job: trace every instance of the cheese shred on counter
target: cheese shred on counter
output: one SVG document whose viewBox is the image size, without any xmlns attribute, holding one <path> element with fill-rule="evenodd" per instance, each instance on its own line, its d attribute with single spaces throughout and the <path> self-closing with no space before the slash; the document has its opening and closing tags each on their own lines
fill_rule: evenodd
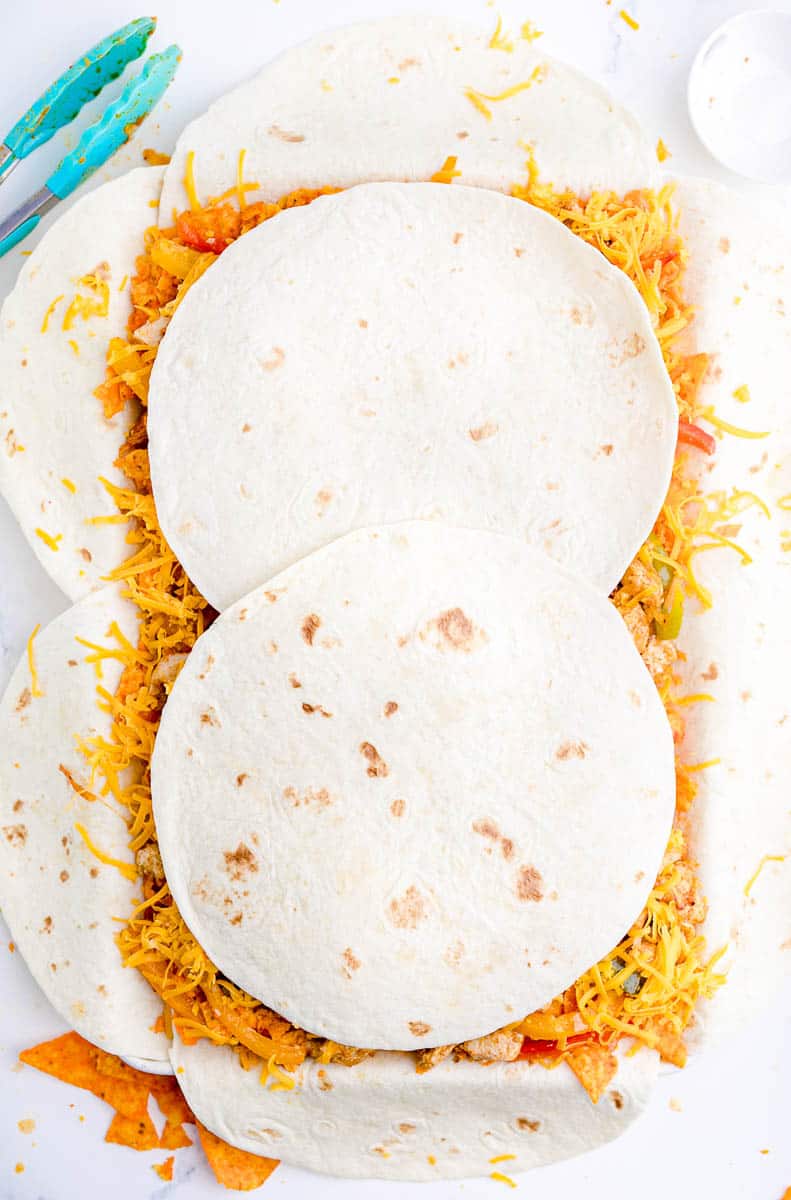
<svg viewBox="0 0 791 1200">
<path fill-rule="evenodd" d="M 189 154 L 186 173 L 190 207 L 165 231 L 150 227 L 129 288 L 133 307 L 126 339 L 113 338 L 108 349 L 106 381 L 95 392 L 107 417 L 134 403 L 140 409 L 114 464 L 127 476 L 128 488 L 104 483 L 123 518 L 130 518 L 131 556 L 113 572 L 141 617 L 136 648 L 114 631 L 123 671 L 114 697 L 102 690 L 99 699 L 114 720 L 109 738 L 93 737 L 80 746 L 91 769 L 91 786 L 124 804 L 142 895 L 117 938 L 124 962 L 140 971 L 165 1004 L 165 1023 L 188 1042 L 201 1038 L 235 1047 L 242 1067 L 257 1070 L 270 1087 L 289 1088 L 289 1076 L 307 1057 L 352 1066 L 373 1052 L 339 1045 L 296 1028 L 223 977 L 189 932 L 169 893 L 157 847 L 150 792 L 150 762 L 162 709 L 183 661 L 215 615 L 168 547 L 157 522 L 150 482 L 146 427 L 148 381 L 163 330 L 190 287 L 235 239 L 285 208 L 306 204 L 336 189 L 298 190 L 275 203 L 245 203 L 242 155 L 232 202 L 201 208 L 194 185 L 194 158 Z M 688 848 L 687 824 L 696 789 L 694 774 L 677 756 L 677 813 L 665 860 L 642 913 L 619 945 L 544 1010 L 512 1025 L 524 1036 L 522 1054 L 550 1066 L 566 1059 L 595 1102 L 618 1067 L 612 1050 L 623 1037 L 656 1048 L 665 1060 L 681 1065 L 685 1058 L 683 1035 L 699 998 L 710 995 L 722 980 L 698 933 L 706 910 Z M 540 183 L 529 147 L 528 178 L 513 194 L 551 214 L 627 274 L 641 294 L 651 316 L 684 422 L 701 417 L 697 393 L 708 363 L 705 355 L 683 356 L 673 345 L 693 317 L 680 289 L 686 259 L 671 203 L 672 189 L 593 195 L 586 200 Z M 743 553 L 721 528 L 731 515 L 763 502 L 749 492 L 702 496 L 689 471 L 685 447 L 680 448 L 667 501 L 650 536 L 613 597 L 663 697 L 678 748 L 683 739 L 683 706 L 706 697 L 674 698 L 672 671 L 685 598 L 712 599 L 694 577 L 694 555 L 717 544 Z M 477 108 L 538 81 L 532 79 L 500 96 L 470 96 Z M 424 1051 L 420 1071 L 439 1061 L 439 1051 Z M 440 170 L 452 179 L 456 163 L 449 159 Z M 94 666 L 101 671 L 101 654 L 93 647 Z"/>
</svg>

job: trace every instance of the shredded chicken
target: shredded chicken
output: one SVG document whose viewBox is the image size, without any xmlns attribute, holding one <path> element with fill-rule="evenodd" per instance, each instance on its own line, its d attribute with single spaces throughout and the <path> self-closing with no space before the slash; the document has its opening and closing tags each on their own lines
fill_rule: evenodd
<svg viewBox="0 0 791 1200">
<path fill-rule="evenodd" d="M 639 603 L 625 610 L 621 610 L 621 615 L 638 651 L 642 656 L 646 651 L 651 634 L 650 624 L 644 610 Z"/>
<path fill-rule="evenodd" d="M 430 1070 L 448 1057 L 454 1049 L 454 1045 L 445 1045 L 437 1047 L 424 1049 L 416 1052 L 416 1069 L 418 1073 L 424 1073 Z"/>
<path fill-rule="evenodd" d="M 660 686 L 666 682 L 670 670 L 677 657 L 677 650 L 674 642 L 668 641 L 660 641 L 651 635 L 645 648 L 641 652 L 641 656 L 655 683 Z"/>
<path fill-rule="evenodd" d="M 523 1036 L 515 1030 L 507 1031 L 503 1030 L 492 1034 L 462 1043 L 459 1049 L 474 1061 L 479 1062 L 513 1061 L 518 1057 L 522 1047 Z"/>
<path fill-rule="evenodd" d="M 630 598 L 640 594 L 643 602 L 652 605 L 657 608 L 661 606 L 663 595 L 663 586 L 659 574 L 652 568 L 645 565 L 640 559 L 635 558 L 625 572 L 622 582 L 621 593 Z"/>
</svg>

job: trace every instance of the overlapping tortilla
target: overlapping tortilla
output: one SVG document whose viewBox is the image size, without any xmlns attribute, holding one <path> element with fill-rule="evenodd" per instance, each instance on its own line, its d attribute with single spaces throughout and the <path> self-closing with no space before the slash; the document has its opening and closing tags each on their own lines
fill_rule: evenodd
<svg viewBox="0 0 791 1200">
<path fill-rule="evenodd" d="M 204 596 L 221 609 L 316 548 L 352 529 L 418 517 L 521 536 L 608 594 L 650 532 L 669 485 L 677 432 L 677 404 L 645 306 L 628 278 L 551 217 L 524 202 L 479 189 L 433 184 L 369 184 L 281 213 L 235 243 L 190 291 L 170 323 L 151 375 L 148 426 L 151 473 L 160 524 L 171 547 Z"/>
<path fill-rule="evenodd" d="M 133 415 L 129 408 L 107 420 L 93 390 L 104 380 L 108 340 L 125 333 L 130 303 L 124 283 L 133 272 L 145 228 L 155 220 L 151 204 L 157 200 L 162 180 L 161 168 L 141 168 L 88 192 L 51 227 L 27 260 L 0 313 L 0 487 L 38 559 L 60 588 L 73 600 L 101 586 L 103 577 L 126 557 L 125 523 L 91 524 L 93 517 L 118 515 L 100 477 L 122 486 L 123 478 L 113 464 Z"/>
<path fill-rule="evenodd" d="M 309 1062 L 297 1072 L 294 1090 L 265 1089 L 256 1071 L 243 1072 L 232 1050 L 202 1042 L 187 1047 L 176 1037 L 170 1052 L 176 1076 L 192 1109 L 213 1132 L 239 1147 L 320 1172 L 342 1176 L 399 1180 L 427 1180 L 502 1173 L 507 1175 L 570 1158 L 616 1138 L 640 1115 L 649 1100 L 657 1069 L 657 1056 L 650 1051 L 620 1056 L 617 1075 L 595 1107 L 565 1063 L 552 1070 L 525 1062 L 491 1064 L 446 1061 L 424 1075 L 416 1075 L 410 1056 L 383 1052 L 352 1069 Z M 500 1155 L 514 1156 L 497 1163 Z"/>
<path fill-rule="evenodd" d="M 689 601 L 679 644 L 687 656 L 680 668 L 688 692 L 714 697 L 690 708 L 685 748 L 689 760 L 712 765 L 701 771 L 694 815 L 701 877 L 709 906 L 705 930 L 712 951 L 727 943 L 728 984 L 701 1008 L 699 1025 L 703 1042 L 729 1034 L 763 1006 L 791 969 L 791 807 L 788 794 L 791 763 L 791 633 L 791 274 L 791 243 L 785 230 L 727 189 L 708 180 L 682 179 L 677 190 L 682 232 L 691 255 L 686 291 L 698 314 L 689 334 L 690 349 L 712 354 L 702 393 L 719 418 L 756 436 L 723 435 L 713 460 L 701 471 L 701 492 L 743 490 L 754 494 L 769 508 L 769 517 L 756 504 L 732 516 L 721 532 L 751 557 L 749 563 L 730 547 L 712 549 L 695 560 L 696 573 L 712 593 L 713 606 L 705 612 Z"/>
<path fill-rule="evenodd" d="M 152 792 L 159 844 L 171 893 L 196 940 L 226 976 L 298 1026 L 347 1045 L 397 1050 L 457 1043 L 486 1034 L 544 1006 L 612 948 L 640 912 L 666 849 L 676 800 L 672 735 L 655 687 L 618 613 L 605 597 L 513 538 L 418 521 L 349 534 L 296 564 L 227 610 L 198 643 L 172 688 L 158 734 L 152 764 Z"/>
<path fill-rule="evenodd" d="M 99 796 L 76 740 L 110 736 L 111 715 L 98 709 L 96 665 L 89 660 L 98 654 L 77 639 L 111 651 L 119 644 L 107 631 L 113 621 L 124 638 L 136 639 L 136 613 L 113 586 L 91 594 L 43 629 L 31 642 L 33 673 L 26 655 L 17 667 L 0 704 L 0 904 L 16 943 L 36 981 L 61 1016 L 84 1037 L 110 1052 L 149 1060 L 149 1069 L 167 1070 L 167 1039 L 152 1029 L 162 1006 L 138 972 L 124 969 L 115 941 L 116 917 L 130 913 L 140 888 L 127 874 L 132 869 L 125 818 L 110 798 Z M 121 663 L 111 656 L 101 658 L 101 685 L 112 695 L 121 675 Z M 100 856 L 90 850 L 86 835 Z"/>
<path fill-rule="evenodd" d="M 166 174 L 160 205 L 160 224 L 169 225 L 174 211 L 189 207 L 190 195 L 184 184 L 188 153 L 194 152 L 195 180 L 201 200 L 236 186 L 238 152 L 245 150 L 245 178 L 258 184 L 247 197 L 274 199 L 298 187 L 345 186 L 367 180 L 427 180 L 449 156 L 456 156 L 465 184 L 507 191 L 524 175 L 527 144 L 532 145 L 543 178 L 583 194 L 601 187 L 623 192 L 646 184 L 656 166 L 653 149 L 634 118 L 588 77 L 544 54 L 542 41 L 529 43 L 515 34 L 510 52 L 490 46 L 491 36 L 460 20 L 414 16 L 395 17 L 326 32 L 276 58 L 250 81 L 224 96 L 183 131 Z"/>
</svg>

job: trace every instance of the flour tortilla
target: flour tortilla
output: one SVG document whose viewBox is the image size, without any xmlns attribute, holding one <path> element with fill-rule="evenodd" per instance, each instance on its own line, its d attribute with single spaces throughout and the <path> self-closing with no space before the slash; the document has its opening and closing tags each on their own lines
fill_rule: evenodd
<svg viewBox="0 0 791 1200">
<path fill-rule="evenodd" d="M 239 151 L 246 150 L 244 179 L 260 184 L 247 198 L 273 200 L 299 187 L 345 186 L 372 180 L 428 180 L 450 155 L 457 156 L 463 183 L 509 192 L 526 174 L 527 144 L 532 144 L 542 178 L 585 195 L 598 187 L 621 192 L 647 184 L 656 169 L 655 152 L 633 117 L 587 76 L 545 55 L 543 39 L 530 44 L 516 36 L 512 54 L 488 47 L 491 34 L 457 19 L 400 16 L 326 32 L 284 53 L 251 80 L 226 95 L 184 130 L 166 172 L 160 207 L 160 224 L 169 225 L 174 211 L 190 207 L 183 181 L 189 152 L 194 152 L 194 175 L 201 200 L 235 186 Z M 530 79 L 537 70 L 544 76 L 527 89 L 501 101 L 484 101 L 492 116 L 488 121 L 464 93 L 470 88 L 495 96 Z"/>
<path fill-rule="evenodd" d="M 745 566 L 733 550 L 712 550 L 695 559 L 696 573 L 713 594 L 713 607 L 705 612 L 689 601 L 679 642 L 688 659 L 681 666 L 686 691 L 716 697 L 687 709 L 688 731 L 683 752 L 690 762 L 720 761 L 698 775 L 694 845 L 709 909 L 704 929 L 711 951 L 727 944 L 728 984 L 699 1009 L 695 1037 L 703 1045 L 729 1035 L 767 1003 L 791 968 L 791 810 L 788 793 L 791 764 L 791 637 L 791 557 L 790 514 L 778 507 L 778 500 L 791 494 L 791 243 L 786 230 L 722 186 L 704 180 L 684 179 L 677 188 L 682 231 L 691 255 L 685 290 L 697 313 L 687 348 L 713 354 L 701 397 L 724 419 L 742 428 L 772 433 L 757 440 L 724 436 L 700 482 L 703 491 L 749 489 L 770 505 L 771 521 L 755 507 L 734 518 L 732 536 L 754 559 Z M 744 890 L 765 855 L 789 856 L 785 862 L 767 862 L 747 895 Z M 732 393 L 746 383 L 750 401 L 741 404 Z"/>
<path fill-rule="evenodd" d="M 148 432 L 152 480 L 161 528 L 188 573 L 209 602 L 220 610 L 295 561 L 351 529 L 416 517 L 487 528 L 524 537 L 607 593 L 615 586 L 652 527 L 669 483 L 677 431 L 677 405 L 645 307 L 631 281 L 552 218 L 520 201 L 481 190 L 437 184 L 368 184 L 281 214 L 233 244 L 179 306 L 163 341 L 151 377 Z"/>
<path fill-rule="evenodd" d="M 42 696 L 33 696 L 27 656 L 17 666 L 0 706 L 0 903 L 18 949 L 39 986 L 61 1016 L 85 1038 L 110 1052 L 149 1060 L 148 1068 L 167 1072 L 167 1038 L 151 1030 L 162 1008 L 159 1000 L 137 971 L 124 969 L 114 937 L 118 927 L 114 918 L 130 913 L 140 889 L 114 867 L 100 862 L 89 850 L 74 825 L 83 824 L 97 848 L 116 859 L 131 861 L 124 817 L 98 799 L 90 801 L 77 794 L 59 768 L 64 765 L 78 785 L 94 791 L 87 765 L 74 738 L 109 737 L 112 718 L 97 707 L 95 667 L 85 660 L 92 652 L 75 639 L 111 646 L 118 644 L 105 635 L 113 620 L 128 639 L 136 639 L 136 612 L 113 586 L 88 596 L 36 635 L 32 650 Z M 121 663 L 109 658 L 103 662 L 102 686 L 113 694 L 120 678 Z"/>
<path fill-rule="evenodd" d="M 553 1070 L 525 1062 L 491 1065 L 446 1061 L 424 1075 L 417 1075 L 411 1056 L 381 1053 L 351 1069 L 308 1061 L 295 1073 L 296 1089 L 275 1091 L 261 1086 L 259 1071 L 242 1072 L 234 1051 L 202 1041 L 187 1047 L 177 1037 L 170 1052 L 178 1081 L 198 1118 L 218 1136 L 248 1151 L 337 1176 L 427 1181 L 504 1172 L 509 1175 L 577 1156 L 617 1137 L 645 1110 L 657 1072 L 657 1055 L 644 1049 L 632 1057 L 619 1053 L 618 1074 L 595 1106 L 565 1063 Z M 500 1165 L 491 1163 L 500 1154 L 515 1155 Z"/>
<path fill-rule="evenodd" d="M 615 945 L 641 910 L 669 838 L 675 794 L 672 736 L 656 689 L 611 603 L 516 539 L 416 521 L 348 535 L 294 566 L 228 610 L 200 640 L 173 687 L 157 738 L 152 767 L 152 789 L 159 844 L 168 881 L 183 918 L 210 958 L 230 979 L 301 1027 L 344 1044 L 393 1050 L 457 1043 L 489 1032 L 545 1005 Z"/>
<path fill-rule="evenodd" d="M 25 262 L 17 282 L 0 311 L 0 487 L 35 554 L 58 586 L 74 600 L 102 586 L 102 578 L 128 555 L 125 524 L 90 525 L 87 518 L 118 513 L 99 476 L 124 487 L 125 479 L 112 465 L 132 417 L 127 410 L 107 421 L 93 390 L 104 381 L 107 346 L 111 337 L 124 336 L 131 303 L 122 280 L 134 272 L 135 257 L 141 252 L 143 231 L 155 219 L 150 204 L 158 199 L 162 178 L 161 168 L 141 168 L 90 191 L 53 225 Z M 62 330 L 64 315 L 75 294 L 90 295 L 77 281 L 105 263 L 110 296 L 108 317 L 76 318 L 70 330 Z M 36 533 L 37 528 L 60 541 L 54 551 Z M 45 314 L 56 297 L 63 296 L 42 332 Z"/>
</svg>

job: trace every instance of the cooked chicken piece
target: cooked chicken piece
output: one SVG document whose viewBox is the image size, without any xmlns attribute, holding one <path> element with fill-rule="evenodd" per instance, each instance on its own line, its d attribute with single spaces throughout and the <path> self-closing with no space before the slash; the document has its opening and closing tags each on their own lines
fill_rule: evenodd
<svg viewBox="0 0 791 1200">
<path fill-rule="evenodd" d="M 151 877 L 157 885 L 161 886 L 165 879 L 165 874 L 158 846 L 153 842 L 149 842 L 136 852 L 136 861 L 138 869 L 143 876 Z"/>
<path fill-rule="evenodd" d="M 158 662 L 152 673 L 151 679 L 153 683 L 162 683 L 166 685 L 172 684 L 177 676 L 187 657 L 186 653 L 180 653 L 172 653 Z"/>
<path fill-rule="evenodd" d="M 466 1053 L 469 1058 L 479 1062 L 514 1061 L 519 1055 L 523 1041 L 523 1036 L 515 1031 L 499 1031 L 492 1034 L 465 1042 L 459 1048 Z"/>
<path fill-rule="evenodd" d="M 308 1040 L 305 1048 L 308 1054 L 312 1057 L 326 1063 L 330 1062 L 348 1067 L 352 1067 L 372 1056 L 376 1051 L 346 1046 L 334 1042 L 330 1043 L 331 1051 L 329 1055 L 325 1054 L 328 1043 L 325 1039 L 316 1039 L 311 1035 L 305 1035 Z"/>
<path fill-rule="evenodd" d="M 622 591 L 631 596 L 642 593 L 645 599 L 657 606 L 661 605 L 663 594 L 663 588 L 661 580 L 657 572 L 652 568 L 645 565 L 640 559 L 636 557 L 627 569 L 622 580 Z"/>
<path fill-rule="evenodd" d="M 418 1073 L 424 1073 L 436 1066 L 450 1055 L 454 1048 L 452 1044 L 420 1050 L 416 1053 L 417 1063 L 416 1069 Z"/>
<path fill-rule="evenodd" d="M 674 643 L 670 641 L 660 641 L 651 635 L 644 649 L 640 650 L 641 656 L 655 683 L 659 686 L 666 681 L 667 674 L 677 657 L 677 651 Z"/>
<path fill-rule="evenodd" d="M 638 603 L 620 613 L 638 651 L 642 656 L 646 650 L 651 634 L 650 624 L 642 607 Z"/>
<path fill-rule="evenodd" d="M 682 918 L 692 923 L 699 924 L 705 919 L 707 907 L 705 897 L 699 893 L 697 881 L 694 872 L 688 864 L 681 862 L 676 866 L 678 877 L 671 890 L 674 899 Z"/>
</svg>

